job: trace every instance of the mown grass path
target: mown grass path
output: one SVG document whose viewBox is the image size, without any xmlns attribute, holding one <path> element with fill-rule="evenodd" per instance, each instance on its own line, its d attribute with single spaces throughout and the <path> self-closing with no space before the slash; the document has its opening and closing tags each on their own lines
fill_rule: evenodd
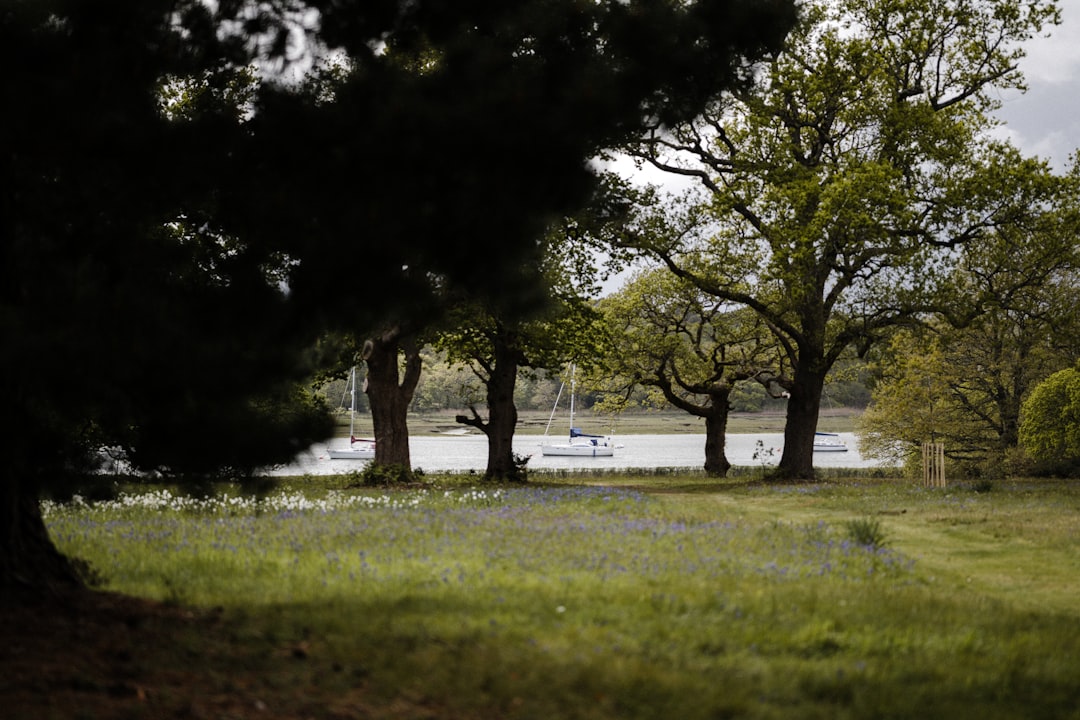
<svg viewBox="0 0 1080 720">
<path fill-rule="evenodd" d="M 737 515 L 762 521 L 842 524 L 853 517 L 876 517 L 888 535 L 890 545 L 916 560 L 924 580 L 985 593 L 1025 609 L 1071 613 L 1080 612 L 1080 486 L 1064 482 L 1002 482 L 983 493 L 964 485 L 942 490 L 894 480 L 866 480 L 781 487 L 739 484 L 726 489 L 707 484 L 683 488 L 684 497 L 676 502 L 703 516 L 712 512 Z"/>
</svg>

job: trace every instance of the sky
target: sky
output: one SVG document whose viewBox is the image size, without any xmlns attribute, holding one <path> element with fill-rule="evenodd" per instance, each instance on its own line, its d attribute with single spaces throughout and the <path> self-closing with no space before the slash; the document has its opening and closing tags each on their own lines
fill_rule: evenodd
<svg viewBox="0 0 1080 720">
<path fill-rule="evenodd" d="M 1051 37 L 1040 37 L 1027 43 L 1027 56 L 1020 64 L 1029 88 L 1023 95 L 1017 92 L 1001 93 L 1002 108 L 995 114 L 1007 124 L 999 130 L 1027 155 L 1036 155 L 1049 161 L 1056 171 L 1065 171 L 1070 156 L 1080 145 L 1080 0 L 1060 0 L 1062 24 L 1051 29 Z"/>
</svg>

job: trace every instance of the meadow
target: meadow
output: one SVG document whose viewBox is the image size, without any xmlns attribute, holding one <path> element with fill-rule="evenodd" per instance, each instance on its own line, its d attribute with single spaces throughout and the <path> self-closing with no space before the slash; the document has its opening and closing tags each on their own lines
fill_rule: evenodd
<svg viewBox="0 0 1080 720">
<path fill-rule="evenodd" d="M 470 486 L 463 478 L 434 478 L 417 487 L 395 490 L 356 488 L 345 478 L 293 478 L 255 498 L 226 487 L 199 499 L 162 488 L 133 488 L 111 500 L 46 503 L 46 522 L 60 550 L 91 562 L 105 590 L 157 600 L 215 618 L 173 639 L 171 662 L 197 673 L 211 688 L 200 701 L 151 690 L 126 705 L 126 717 L 193 716 L 252 717 L 581 718 L 1080 718 L 1080 486 L 1058 481 L 997 482 L 992 486 L 933 489 L 898 480 L 846 478 L 813 484 L 777 485 L 745 479 L 719 481 L 687 477 L 540 478 L 517 487 Z"/>
</svg>

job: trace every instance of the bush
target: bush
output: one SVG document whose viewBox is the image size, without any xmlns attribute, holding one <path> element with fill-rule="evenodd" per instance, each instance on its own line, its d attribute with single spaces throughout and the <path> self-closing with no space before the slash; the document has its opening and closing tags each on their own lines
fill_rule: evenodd
<svg viewBox="0 0 1080 720">
<path fill-rule="evenodd" d="M 1070 368 L 1053 374 L 1035 388 L 1023 405 L 1019 440 L 1031 458 L 1040 463 L 1047 463 L 1074 470 L 1080 463 L 1080 369 Z"/>
<path fill-rule="evenodd" d="M 419 473 L 415 473 L 408 467 L 401 465 L 380 465 L 371 463 L 360 473 L 361 483 L 365 486 L 382 486 L 408 484 L 416 481 Z"/>
</svg>

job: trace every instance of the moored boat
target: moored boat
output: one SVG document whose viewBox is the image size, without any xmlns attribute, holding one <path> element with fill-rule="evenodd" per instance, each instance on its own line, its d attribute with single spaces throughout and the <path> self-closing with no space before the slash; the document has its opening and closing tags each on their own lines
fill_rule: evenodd
<svg viewBox="0 0 1080 720">
<path fill-rule="evenodd" d="M 814 452 L 847 452 L 848 449 L 845 443 L 840 439 L 838 434 L 832 433 L 816 432 L 813 447 Z"/>
<path fill-rule="evenodd" d="M 580 428 L 574 427 L 575 391 L 574 369 L 572 365 L 571 370 L 570 412 L 570 426 L 569 437 L 566 442 L 547 442 L 547 436 L 565 385 L 561 385 L 547 427 L 544 440 L 541 444 L 541 453 L 545 456 L 596 457 L 609 457 L 614 455 L 614 451 L 617 447 L 610 436 L 583 433 Z"/>
<path fill-rule="evenodd" d="M 350 431 L 348 447 L 328 447 L 327 454 L 330 459 L 365 460 L 375 458 L 375 439 L 359 438 L 355 436 L 356 392 L 356 367 L 353 366 L 346 391 L 351 393 L 350 412 Z"/>
</svg>

